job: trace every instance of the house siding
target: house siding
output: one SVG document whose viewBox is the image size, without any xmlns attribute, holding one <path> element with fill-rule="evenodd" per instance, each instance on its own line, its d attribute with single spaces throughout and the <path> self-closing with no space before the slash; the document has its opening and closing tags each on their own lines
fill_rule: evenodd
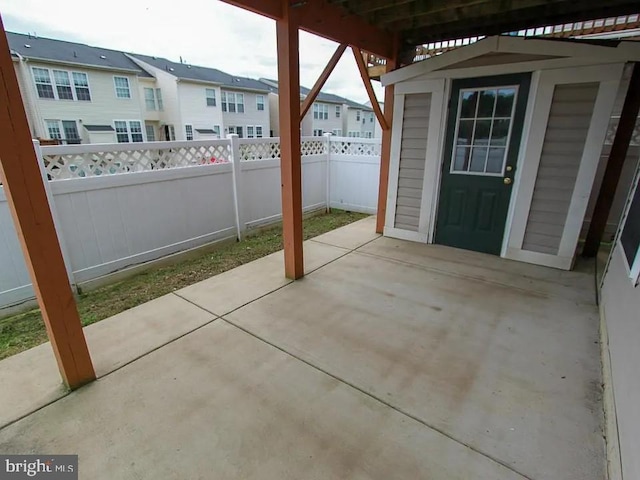
<svg viewBox="0 0 640 480">
<path fill-rule="evenodd" d="M 180 116 L 181 122 L 176 122 L 176 129 L 180 128 L 182 137 L 186 139 L 185 125 L 192 125 L 194 130 L 194 135 L 196 135 L 195 129 L 203 128 L 212 129 L 216 125 L 220 127 L 222 136 L 222 130 L 223 120 L 221 106 L 221 91 L 219 87 L 204 84 L 192 83 L 182 79 L 178 86 L 179 103 L 181 115 Z M 207 87 L 216 90 L 216 106 L 208 106 L 206 102 L 206 91 Z"/>
<path fill-rule="evenodd" d="M 605 275 L 601 292 L 601 311 L 606 328 L 608 341 L 603 347 L 608 349 L 611 365 L 611 379 L 617 424 L 619 444 L 622 473 L 625 479 L 640 479 L 640 458 L 637 454 L 640 450 L 640 414 L 638 408 L 640 401 L 640 377 L 637 372 L 640 364 L 640 322 L 638 316 L 640 309 L 640 287 L 634 287 L 628 273 L 623 251 L 619 244 L 613 250 L 608 269 Z"/>
<path fill-rule="evenodd" d="M 395 228 L 403 230 L 418 231 L 426 155 L 429 119 L 431 104 L 431 93 L 413 94 L 405 96 L 402 125 L 402 135 L 399 168 L 398 186 L 395 217 Z"/>
<path fill-rule="evenodd" d="M 222 120 L 225 134 L 229 134 L 228 129 L 231 126 L 241 126 L 243 129 L 243 137 L 247 138 L 247 126 L 262 126 L 263 130 L 263 137 L 268 137 L 270 133 L 270 104 L 268 96 L 268 92 L 254 92 L 230 89 L 223 86 L 221 90 L 230 93 L 242 93 L 244 96 L 244 113 L 240 113 L 222 112 Z M 257 95 L 264 95 L 264 111 L 257 110 L 256 99 Z"/>
<path fill-rule="evenodd" d="M 48 134 L 43 121 L 47 119 L 58 120 L 73 120 L 77 122 L 78 131 L 83 141 L 88 141 L 88 134 L 82 125 L 103 124 L 113 125 L 113 120 L 138 120 L 143 121 L 144 117 L 140 104 L 138 79 L 136 75 L 112 71 L 105 71 L 79 67 L 72 67 L 30 61 L 25 65 L 28 69 L 28 76 L 33 95 L 35 107 L 39 114 L 37 121 L 42 129 L 43 136 L 48 138 Z M 83 101 L 44 99 L 38 97 L 35 88 L 31 67 L 83 72 L 87 74 L 91 95 L 91 101 Z M 114 83 L 114 76 L 120 76 L 129 78 L 131 98 L 127 99 L 116 98 Z"/>
<path fill-rule="evenodd" d="M 539 166 L 523 242 L 523 250 L 555 255 L 558 253 L 578 173 L 598 90 L 599 83 L 586 83 L 557 85 L 554 91 L 551 108 L 545 134 Z"/>
</svg>

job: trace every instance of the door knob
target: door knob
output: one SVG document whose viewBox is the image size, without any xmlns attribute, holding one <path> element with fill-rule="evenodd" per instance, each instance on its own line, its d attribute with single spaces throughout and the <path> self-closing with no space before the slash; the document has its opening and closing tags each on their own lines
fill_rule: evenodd
<svg viewBox="0 0 640 480">
<path fill-rule="evenodd" d="M 510 185 L 512 183 L 512 179 L 508 177 L 505 177 L 503 180 L 504 184 L 506 185 Z"/>
</svg>

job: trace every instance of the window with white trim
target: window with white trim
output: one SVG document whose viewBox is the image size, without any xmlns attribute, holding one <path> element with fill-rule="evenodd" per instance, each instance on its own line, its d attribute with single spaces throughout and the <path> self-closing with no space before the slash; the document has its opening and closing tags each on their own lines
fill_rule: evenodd
<svg viewBox="0 0 640 480">
<path fill-rule="evenodd" d="M 322 129 L 314 129 L 313 132 L 313 136 L 322 136 L 324 133 Z"/>
<path fill-rule="evenodd" d="M 237 134 L 239 138 L 243 138 L 243 127 L 241 126 L 231 126 L 229 127 L 228 128 L 228 133 L 231 134 Z"/>
<path fill-rule="evenodd" d="M 254 126 L 247 126 L 247 138 L 254 138 Z"/>
<path fill-rule="evenodd" d="M 142 122 L 135 120 L 126 121 L 124 120 L 116 120 L 114 123 L 115 130 L 118 143 L 129 143 L 131 142 L 136 143 L 144 141 L 142 130 Z"/>
<path fill-rule="evenodd" d="M 340 118 L 341 117 L 341 113 L 342 107 L 341 105 L 336 105 L 335 108 L 335 116 L 336 118 Z"/>
<path fill-rule="evenodd" d="M 114 76 L 114 84 L 116 96 L 118 98 L 127 99 L 131 99 L 131 94 L 129 81 L 128 77 Z"/>
<path fill-rule="evenodd" d="M 185 130 L 186 140 L 193 140 L 194 138 L 193 130 L 193 126 L 189 124 L 186 124 L 185 126 Z"/>
<path fill-rule="evenodd" d="M 365 138 L 373 138 L 373 132 L 367 131 L 369 132 L 366 132 Z"/>
<path fill-rule="evenodd" d="M 159 111 L 163 111 L 163 102 L 162 93 L 160 88 L 156 88 L 155 91 L 156 95 L 156 99 L 157 105 Z"/>
<path fill-rule="evenodd" d="M 69 72 L 62 70 L 53 70 L 53 74 L 56 87 L 57 97 L 61 100 L 74 100 L 73 92 L 70 79 Z"/>
<path fill-rule="evenodd" d="M 256 107 L 258 111 L 264 111 L 265 109 L 265 99 L 264 95 L 256 95 Z"/>
<path fill-rule="evenodd" d="M 236 93 L 221 91 L 222 103 L 222 111 L 232 113 L 244 113 L 244 94 L 240 93 Z"/>
<path fill-rule="evenodd" d="M 326 104 L 313 103 L 313 118 L 319 120 L 328 120 L 328 116 L 329 106 Z"/>
<path fill-rule="evenodd" d="M 362 111 L 358 110 L 356 112 L 356 121 L 358 121 L 359 122 L 361 118 L 361 112 Z"/>
<path fill-rule="evenodd" d="M 221 135 L 220 134 L 221 130 L 220 125 L 214 125 L 213 128 L 214 134 L 216 134 L 219 139 Z"/>
<path fill-rule="evenodd" d="M 151 124 L 145 124 L 145 131 L 147 139 L 147 141 L 155 141 L 156 139 L 154 126 Z"/>
<path fill-rule="evenodd" d="M 373 123 L 374 121 L 374 114 L 372 111 L 370 114 L 370 123 Z"/>
<path fill-rule="evenodd" d="M 150 111 L 155 111 L 157 108 L 154 88 L 146 88 L 145 86 L 144 90 L 145 104 L 147 110 Z"/>
<path fill-rule="evenodd" d="M 51 120 L 47 119 L 45 123 L 50 140 L 51 139 L 59 140 L 64 143 L 69 144 L 80 144 L 81 142 L 77 125 L 76 120 Z"/>
<path fill-rule="evenodd" d="M 333 135 L 337 136 L 341 136 L 342 134 L 342 129 L 333 129 L 332 132 Z"/>
<path fill-rule="evenodd" d="M 50 74 L 48 69 L 33 67 L 32 71 L 37 92 L 40 98 L 55 99 L 55 96 L 53 86 L 51 79 Z"/>
<path fill-rule="evenodd" d="M 359 131 L 349 131 L 348 133 L 348 137 L 359 138 L 360 138 L 361 134 Z"/>
<path fill-rule="evenodd" d="M 255 127 L 256 131 L 256 138 L 263 138 L 263 127 L 261 126 L 257 126 Z"/>
<path fill-rule="evenodd" d="M 51 71 L 47 68 L 33 67 L 32 71 L 38 97 L 46 99 L 85 101 L 91 101 L 91 97 L 87 74 L 82 72 L 73 72 L 55 69 Z"/>
<path fill-rule="evenodd" d="M 91 96 L 89 87 L 88 76 L 86 73 L 80 72 L 72 72 L 73 83 L 77 101 L 91 101 Z"/>
<path fill-rule="evenodd" d="M 208 106 L 215 107 L 216 105 L 216 93 L 215 89 L 211 88 L 206 88 L 205 91 L 206 101 L 206 105 Z"/>
<path fill-rule="evenodd" d="M 453 151 L 450 173 L 495 176 L 502 176 L 506 159 L 518 90 L 516 85 L 502 87 L 466 89 L 460 91 Z"/>
</svg>

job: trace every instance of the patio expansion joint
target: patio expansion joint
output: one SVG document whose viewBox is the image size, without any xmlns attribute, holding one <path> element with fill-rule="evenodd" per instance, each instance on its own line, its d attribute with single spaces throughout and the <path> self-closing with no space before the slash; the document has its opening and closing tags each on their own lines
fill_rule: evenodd
<svg viewBox="0 0 640 480">
<path fill-rule="evenodd" d="M 572 300 L 567 300 L 563 295 L 532 289 L 518 287 L 511 284 L 500 282 L 479 276 L 461 274 L 438 268 L 398 259 L 368 252 L 360 251 L 357 248 L 353 253 L 383 260 L 398 264 L 412 267 L 426 271 L 429 271 L 457 278 L 483 282 L 521 292 L 529 293 L 533 292 L 545 296 L 550 296 L 557 299 L 561 299 L 573 303 L 590 306 L 597 306 L 591 302 L 580 302 Z"/>
</svg>

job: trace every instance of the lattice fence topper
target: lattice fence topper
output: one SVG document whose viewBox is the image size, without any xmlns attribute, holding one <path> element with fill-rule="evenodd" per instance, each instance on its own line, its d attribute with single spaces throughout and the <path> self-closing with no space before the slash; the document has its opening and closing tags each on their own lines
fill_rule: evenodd
<svg viewBox="0 0 640 480">
<path fill-rule="evenodd" d="M 301 145 L 301 152 L 302 156 L 315 155 L 322 155 L 327 153 L 325 146 L 326 146 L 326 142 L 323 138 L 323 140 L 302 140 Z"/>
<path fill-rule="evenodd" d="M 605 145 L 612 145 L 614 140 L 617 129 L 619 123 L 620 117 L 611 117 L 608 127 L 607 132 L 605 139 Z M 640 117 L 636 121 L 635 127 L 631 138 L 630 145 L 636 146 L 640 146 Z"/>
<path fill-rule="evenodd" d="M 45 169 L 50 180 L 89 177 L 134 172 L 139 172 L 209 164 L 229 163 L 229 149 L 227 145 L 211 145 L 207 146 L 181 147 L 158 149 L 136 149 L 121 151 L 86 152 L 63 154 L 44 154 Z"/>
<path fill-rule="evenodd" d="M 280 144 L 277 142 L 272 142 L 266 141 L 263 143 L 240 144 L 239 149 L 241 161 L 254 161 L 276 159 L 280 159 Z"/>
<path fill-rule="evenodd" d="M 349 155 L 377 156 L 381 155 L 381 143 L 369 143 L 359 142 L 356 140 L 352 141 L 345 140 L 341 141 L 330 141 L 330 154 Z"/>
</svg>

